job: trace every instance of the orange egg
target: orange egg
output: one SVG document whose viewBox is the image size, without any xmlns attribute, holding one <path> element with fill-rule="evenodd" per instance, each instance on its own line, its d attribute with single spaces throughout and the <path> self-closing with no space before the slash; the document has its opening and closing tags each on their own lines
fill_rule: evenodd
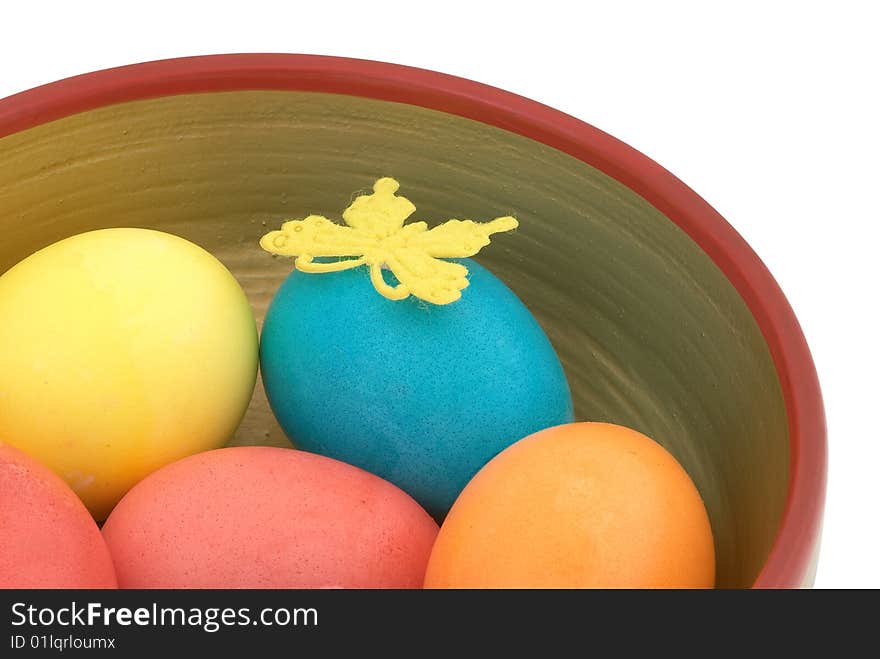
<svg viewBox="0 0 880 659">
<path fill-rule="evenodd" d="M 490 461 L 470 482 L 454 504 L 441 529 L 430 558 L 425 581 L 426 588 L 640 588 L 713 587 L 715 570 L 713 538 L 709 520 L 699 493 L 683 468 L 663 447 L 637 431 L 607 423 L 574 423 L 546 429 L 517 442 Z"/>
<path fill-rule="evenodd" d="M 117 584 L 113 564 L 100 530 L 83 503 L 69 486 L 56 474 L 17 448 L 0 443 L 0 588 L 115 588 Z"/>
</svg>

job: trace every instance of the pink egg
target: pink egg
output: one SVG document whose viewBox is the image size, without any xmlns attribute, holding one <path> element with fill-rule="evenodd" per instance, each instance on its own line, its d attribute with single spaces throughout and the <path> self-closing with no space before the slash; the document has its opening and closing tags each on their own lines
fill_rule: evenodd
<svg viewBox="0 0 880 659">
<path fill-rule="evenodd" d="M 17 448 L 0 443 L 0 588 L 115 588 L 117 584 L 111 557 L 100 530 L 80 499 L 59 476 Z"/>
<path fill-rule="evenodd" d="M 182 459 L 151 474 L 129 491 L 112 512 L 103 528 L 123 588 L 421 588 L 430 551 L 438 530 L 436 523 L 412 498 L 390 483 L 360 469 L 332 459 L 291 449 L 264 447 L 235 447 L 206 452 Z"/>
</svg>

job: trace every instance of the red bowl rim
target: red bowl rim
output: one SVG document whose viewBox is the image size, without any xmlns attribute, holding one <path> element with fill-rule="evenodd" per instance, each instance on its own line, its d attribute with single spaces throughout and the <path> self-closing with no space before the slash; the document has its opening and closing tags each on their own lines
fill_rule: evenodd
<svg viewBox="0 0 880 659">
<path fill-rule="evenodd" d="M 427 70 L 373 61 L 311 55 L 260 53 L 189 57 L 143 63 L 76 76 L 33 89 L 0 100 L 0 137 L 76 113 L 116 103 L 179 94 L 249 90 L 292 90 L 334 93 L 406 103 L 466 117 L 516 133 L 558 149 L 598 169 L 632 189 L 679 226 L 713 259 L 742 296 L 755 318 L 767 342 L 780 379 L 788 416 L 790 439 L 790 481 L 782 523 L 766 563 L 755 582 L 754 587 L 799 587 L 807 577 L 818 545 L 825 497 L 827 461 L 826 425 L 819 383 L 806 340 L 790 305 L 769 271 L 740 235 L 702 198 L 654 161 L 615 138 L 578 119 L 521 96 L 472 81 Z"/>
</svg>

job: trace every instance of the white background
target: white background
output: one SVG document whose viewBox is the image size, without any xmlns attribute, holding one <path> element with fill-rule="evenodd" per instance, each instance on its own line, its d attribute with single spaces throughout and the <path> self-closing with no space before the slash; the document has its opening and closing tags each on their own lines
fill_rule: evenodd
<svg viewBox="0 0 880 659">
<path fill-rule="evenodd" d="M 880 24 L 869 2 L 557 2 L 362 1 L 191 3 L 145 2 L 14 2 L 3 5 L 0 44 L 0 97 L 67 76 L 113 66 L 166 57 L 227 52 L 292 52 L 340 55 L 403 63 L 463 76 L 525 95 L 592 123 L 654 158 L 708 200 L 746 238 L 777 278 L 801 322 L 815 358 L 826 401 L 830 448 L 829 487 L 817 587 L 880 587 L 880 445 L 878 331 L 880 147 Z"/>
</svg>

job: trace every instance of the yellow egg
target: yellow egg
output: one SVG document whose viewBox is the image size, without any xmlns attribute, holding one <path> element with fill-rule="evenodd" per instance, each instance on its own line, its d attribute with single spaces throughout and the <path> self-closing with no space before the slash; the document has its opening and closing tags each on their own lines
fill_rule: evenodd
<svg viewBox="0 0 880 659">
<path fill-rule="evenodd" d="M 249 403 L 256 377 L 258 348 L 255 320 L 246 297 L 234 277 L 217 259 L 193 243 L 169 234 L 148 230 L 119 228 L 84 233 L 56 243 L 28 257 L 0 277 L 0 439 L 18 447 L 52 468 L 74 489 L 97 519 L 103 519 L 127 490 L 147 474 L 186 455 L 222 446 L 233 434 Z"/>
</svg>

